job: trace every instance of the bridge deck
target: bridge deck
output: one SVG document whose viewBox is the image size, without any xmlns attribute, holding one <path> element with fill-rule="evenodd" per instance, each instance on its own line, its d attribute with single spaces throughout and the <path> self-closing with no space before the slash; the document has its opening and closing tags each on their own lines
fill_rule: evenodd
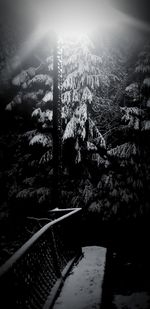
<svg viewBox="0 0 150 309">
<path fill-rule="evenodd" d="M 93 246 L 94 247 L 86 247 L 82 248 L 83 256 L 76 266 L 75 265 L 65 282 L 64 286 L 59 296 L 54 305 L 54 309 L 79 309 L 83 308 L 90 309 L 95 308 L 100 308 L 101 297 L 102 291 L 102 286 L 104 274 L 105 261 L 106 257 L 106 249 L 101 247 L 97 247 Z"/>
</svg>

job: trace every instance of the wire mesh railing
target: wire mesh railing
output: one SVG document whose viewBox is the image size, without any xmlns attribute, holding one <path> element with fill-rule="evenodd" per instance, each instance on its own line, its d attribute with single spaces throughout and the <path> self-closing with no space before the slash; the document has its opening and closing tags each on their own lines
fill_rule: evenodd
<svg viewBox="0 0 150 309">
<path fill-rule="evenodd" d="M 38 309 L 43 308 L 46 301 L 50 293 L 58 278 L 61 278 L 61 275 L 64 268 L 71 259 L 81 252 L 81 248 L 79 236 L 79 222 L 81 213 L 81 209 L 75 209 L 53 221 L 47 224 L 42 228 L 27 241 L 0 269 L 0 308 L 10 308 L 10 306 L 15 309 Z"/>
</svg>

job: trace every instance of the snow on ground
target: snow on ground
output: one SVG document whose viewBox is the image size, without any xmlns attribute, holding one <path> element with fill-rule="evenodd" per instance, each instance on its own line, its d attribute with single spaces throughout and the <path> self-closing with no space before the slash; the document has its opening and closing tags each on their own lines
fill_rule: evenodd
<svg viewBox="0 0 150 309">
<path fill-rule="evenodd" d="M 54 306 L 54 309 L 98 309 L 100 306 L 101 297 L 102 293 L 102 286 L 104 274 L 105 261 L 106 257 L 106 249 L 101 247 L 91 246 L 93 247 L 86 247 L 82 248 L 83 257 L 78 264 L 73 267 L 73 269 L 69 275 L 66 280 L 63 288 Z"/>
</svg>

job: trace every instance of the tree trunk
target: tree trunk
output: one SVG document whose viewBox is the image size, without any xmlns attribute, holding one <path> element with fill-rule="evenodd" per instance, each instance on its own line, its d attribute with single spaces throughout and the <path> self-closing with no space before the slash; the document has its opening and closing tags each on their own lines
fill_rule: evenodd
<svg viewBox="0 0 150 309">
<path fill-rule="evenodd" d="M 53 89 L 53 172 L 54 178 L 53 199 L 53 206 L 56 207 L 61 207 L 61 185 L 62 163 L 62 134 L 61 113 L 61 90 L 62 68 L 62 60 L 61 49 L 59 41 L 57 36 L 55 36 L 54 41 L 53 63 L 54 80 Z"/>
</svg>

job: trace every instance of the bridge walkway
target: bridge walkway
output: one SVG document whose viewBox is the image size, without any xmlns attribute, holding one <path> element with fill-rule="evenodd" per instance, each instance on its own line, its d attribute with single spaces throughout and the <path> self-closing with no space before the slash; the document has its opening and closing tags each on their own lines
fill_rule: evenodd
<svg viewBox="0 0 150 309">
<path fill-rule="evenodd" d="M 66 280 L 63 288 L 61 292 L 54 305 L 54 309 L 85 309 L 83 308 L 90 309 L 99 309 L 101 301 L 102 295 L 102 289 L 104 273 L 106 253 L 106 249 L 101 247 L 93 246 L 91 247 L 86 247 L 82 248 L 83 255 L 78 262 L 73 268 L 70 273 Z"/>
</svg>

